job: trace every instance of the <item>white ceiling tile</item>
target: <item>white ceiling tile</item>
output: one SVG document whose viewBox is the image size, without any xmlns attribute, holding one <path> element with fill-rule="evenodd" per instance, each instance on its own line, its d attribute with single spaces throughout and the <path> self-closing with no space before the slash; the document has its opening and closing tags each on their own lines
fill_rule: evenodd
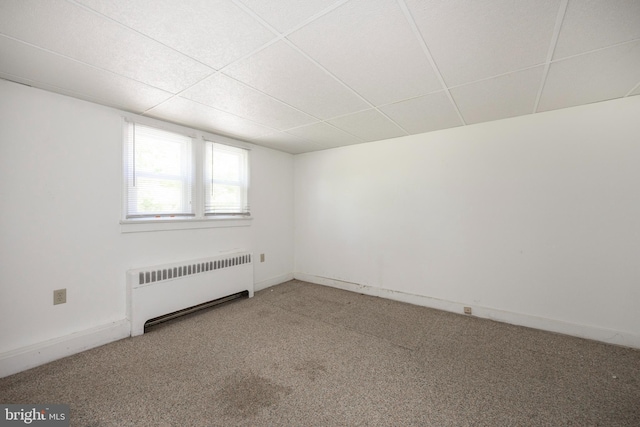
<svg viewBox="0 0 640 427">
<path fill-rule="evenodd" d="M 277 30 L 281 32 L 285 32 L 309 18 L 334 4 L 338 0 L 307 0 L 303 1 L 297 0 L 278 0 L 277 5 L 270 1 L 258 0 L 239 0 L 243 3 Z"/>
<path fill-rule="evenodd" d="M 541 64 L 545 62 L 552 38 L 560 0 L 541 0 L 529 1 L 495 0 L 472 1 L 466 0 L 405 0 L 444 79 L 448 86 L 454 86 Z"/>
<path fill-rule="evenodd" d="M 294 136 L 284 132 L 274 132 L 252 140 L 255 144 L 271 148 L 293 154 L 298 154 L 308 152 L 322 150 L 324 148 L 315 143 L 296 136 Z"/>
<path fill-rule="evenodd" d="M 191 85 L 211 73 L 211 69 L 163 45 L 71 3 L 61 0 L 40 1 L 36 0 L 1 0 L 0 5 L 0 33 L 115 73 L 175 93 Z"/>
<path fill-rule="evenodd" d="M 221 74 L 217 74 L 201 82 L 184 92 L 182 96 L 210 106 L 276 129 L 282 130 L 315 122 L 318 120 L 310 116 L 286 105 L 270 97 Z"/>
<path fill-rule="evenodd" d="M 335 126 L 365 141 L 374 141 L 387 139 L 407 135 L 404 131 L 382 114 L 375 109 L 371 109 L 328 121 Z"/>
<path fill-rule="evenodd" d="M 0 72 L 7 78 L 20 77 L 22 82 L 44 89 L 59 92 L 79 98 L 92 101 L 138 113 L 140 113 L 173 96 L 169 93 L 107 71 L 97 69 L 87 65 L 34 47 L 0 35 Z"/>
<path fill-rule="evenodd" d="M 640 0 L 284 0 L 273 2 L 249 0 L 0 0 L 0 77 L 52 91 L 197 128 L 242 139 L 261 139 L 255 143 L 297 153 L 461 125 L 456 106 L 468 124 L 530 113 L 541 86 L 543 90 L 537 110 L 541 111 L 640 94 Z M 539 82 L 555 30 L 560 29 L 553 60 L 542 86 Z M 426 54 L 431 53 L 452 95 L 448 97 Z M 564 23 L 556 27 L 559 12 L 564 12 Z M 430 52 L 423 51 L 422 36 Z"/>
<path fill-rule="evenodd" d="M 444 91 L 443 91 L 380 107 L 378 108 L 382 111 L 411 134 L 421 133 L 441 129 L 463 125 L 455 110 L 449 98 Z"/>
<path fill-rule="evenodd" d="M 214 68 L 219 69 L 237 59 L 253 51 L 275 37 L 273 33 L 260 24 L 256 19 L 228 0 L 182 0 L 178 2 L 174 0 L 75 0 L 88 7 L 171 47 Z"/>
<path fill-rule="evenodd" d="M 268 128 L 239 117 L 198 103 L 190 100 L 179 97 L 175 97 L 148 111 L 145 115 L 151 117 L 186 125 L 192 127 L 210 132 L 242 139 L 246 139 L 253 138 L 273 132 L 273 129 Z"/>
<path fill-rule="evenodd" d="M 321 119 L 326 119 L 369 108 L 368 104 L 355 94 L 306 58 L 295 49 L 284 42 L 279 42 L 246 59 L 235 64 L 225 69 L 224 73 L 310 114 Z"/>
<path fill-rule="evenodd" d="M 562 58 L 640 38 L 640 1 L 636 0 L 581 0 L 569 2 L 554 53 L 554 59 Z"/>
<path fill-rule="evenodd" d="M 288 38 L 323 66 L 376 106 L 422 95 L 442 88 L 407 20 L 395 0 L 352 0 L 288 36 Z"/>
<path fill-rule="evenodd" d="M 551 64 L 539 105 L 538 111 L 545 111 L 612 99 L 624 96 L 637 85 L 640 74 L 640 41 L 636 41 L 554 62 Z"/>
<path fill-rule="evenodd" d="M 293 129 L 287 130 L 288 134 L 289 133 L 317 143 L 326 148 L 342 146 L 362 143 L 363 141 L 337 128 L 326 123 L 318 123 Z"/>
<path fill-rule="evenodd" d="M 471 124 L 513 117 L 532 113 L 534 109 L 537 95 L 542 81 L 544 66 L 533 68 L 454 88 L 450 90 L 453 97 L 466 123 Z"/>
</svg>

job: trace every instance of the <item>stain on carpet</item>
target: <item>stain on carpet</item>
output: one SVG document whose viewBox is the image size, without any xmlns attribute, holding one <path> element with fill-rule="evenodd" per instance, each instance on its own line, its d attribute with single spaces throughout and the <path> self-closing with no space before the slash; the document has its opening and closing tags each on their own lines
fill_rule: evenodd
<svg viewBox="0 0 640 427">
<path fill-rule="evenodd" d="M 294 367 L 295 370 L 305 375 L 307 379 L 311 381 L 315 381 L 321 375 L 326 372 L 326 366 L 318 361 L 314 360 L 305 360 Z"/>
<path fill-rule="evenodd" d="M 214 395 L 215 404 L 223 406 L 225 415 L 236 417 L 249 417 L 258 414 L 262 409 L 276 404 L 284 397 L 292 393 L 291 387 L 282 386 L 268 379 L 247 371 L 237 371 L 225 379 L 223 387 Z"/>
</svg>

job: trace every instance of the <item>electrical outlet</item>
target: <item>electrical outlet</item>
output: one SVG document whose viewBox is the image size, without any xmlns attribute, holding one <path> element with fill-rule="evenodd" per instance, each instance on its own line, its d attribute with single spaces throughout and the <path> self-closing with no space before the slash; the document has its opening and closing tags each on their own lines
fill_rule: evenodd
<svg viewBox="0 0 640 427">
<path fill-rule="evenodd" d="M 263 253 L 261 254 L 260 255 L 260 262 L 265 262 L 265 254 Z"/>
<path fill-rule="evenodd" d="M 62 304 L 66 303 L 66 288 L 64 289 L 54 290 L 53 293 L 53 304 L 55 305 Z"/>
<path fill-rule="evenodd" d="M 472 308 L 470 307 L 464 307 L 464 314 L 471 315 L 472 313 Z"/>
</svg>

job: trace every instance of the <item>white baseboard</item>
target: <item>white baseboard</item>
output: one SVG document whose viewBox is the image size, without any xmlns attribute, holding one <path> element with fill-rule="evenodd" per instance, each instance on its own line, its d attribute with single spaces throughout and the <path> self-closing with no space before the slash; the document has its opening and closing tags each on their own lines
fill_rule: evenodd
<svg viewBox="0 0 640 427">
<path fill-rule="evenodd" d="M 68 356 L 130 336 L 130 324 L 128 320 L 124 319 L 119 321 L 78 332 L 0 354 L 0 378 L 4 377 Z"/>
<path fill-rule="evenodd" d="M 294 276 L 293 273 L 289 273 L 282 275 L 262 281 L 254 284 L 254 291 L 259 291 L 288 281 L 293 280 Z"/>
<path fill-rule="evenodd" d="M 31 368 L 130 336 L 130 324 L 127 318 L 119 321 L 78 332 L 65 336 L 0 354 L 0 378 L 8 376 Z M 590 326 L 574 324 L 555 320 L 477 306 L 471 306 L 475 317 L 485 318 L 506 323 L 595 340 L 607 343 L 640 349 L 640 335 Z M 466 304 L 353 283 L 296 272 L 283 275 L 255 283 L 255 292 L 294 279 L 360 293 L 461 314 Z"/>
<path fill-rule="evenodd" d="M 472 308 L 473 316 L 521 326 L 589 339 L 611 344 L 640 349 L 640 335 L 631 333 L 584 325 L 570 323 L 562 321 L 478 306 L 443 300 L 426 296 L 412 294 L 348 282 L 297 272 L 293 274 L 295 279 L 308 282 L 360 293 L 442 310 L 462 314 L 465 306 Z"/>
</svg>

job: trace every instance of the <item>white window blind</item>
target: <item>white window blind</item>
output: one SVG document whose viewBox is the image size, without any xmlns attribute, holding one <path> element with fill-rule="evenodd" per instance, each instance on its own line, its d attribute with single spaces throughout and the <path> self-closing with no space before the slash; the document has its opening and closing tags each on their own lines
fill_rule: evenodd
<svg viewBox="0 0 640 427">
<path fill-rule="evenodd" d="M 127 152 L 125 164 L 127 178 L 126 219 L 141 218 L 186 217 L 195 215 L 193 204 L 194 176 L 194 157 L 191 138 L 186 136 L 134 123 L 127 123 Z"/>
<path fill-rule="evenodd" d="M 248 150 L 208 141 L 205 146 L 205 166 L 204 170 L 205 190 L 205 215 L 249 215 L 250 211 L 247 197 L 248 185 Z"/>
</svg>

